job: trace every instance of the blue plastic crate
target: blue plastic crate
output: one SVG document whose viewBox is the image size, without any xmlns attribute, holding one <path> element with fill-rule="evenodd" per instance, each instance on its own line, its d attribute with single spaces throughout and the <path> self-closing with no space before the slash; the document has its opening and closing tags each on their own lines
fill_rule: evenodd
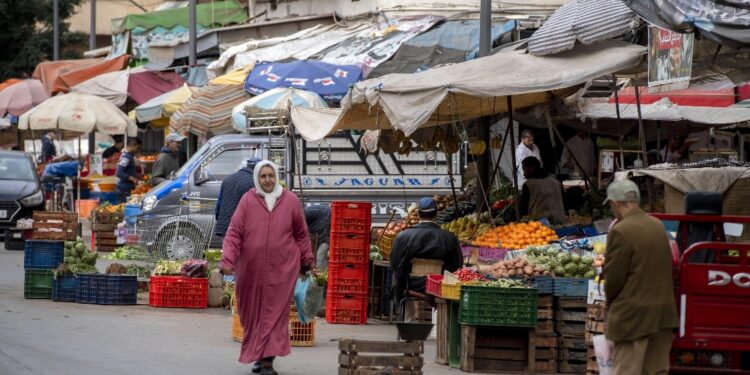
<svg viewBox="0 0 750 375">
<path fill-rule="evenodd" d="M 588 284 L 590 279 L 586 278 L 556 278 L 554 282 L 554 296 L 559 297 L 586 297 L 588 294 Z"/>
<path fill-rule="evenodd" d="M 64 241 L 27 240 L 25 243 L 24 266 L 25 269 L 53 269 L 58 267 L 63 262 L 64 252 Z"/>
<path fill-rule="evenodd" d="M 593 237 L 599 235 L 598 231 L 594 225 L 587 225 L 589 226 L 585 226 L 581 227 L 581 232 L 587 237 Z"/>
<path fill-rule="evenodd" d="M 579 233 L 579 227 L 574 225 L 574 226 L 563 227 L 554 229 L 554 230 L 558 237 L 563 238 L 561 237 L 577 236 Z"/>
<path fill-rule="evenodd" d="M 76 278 L 76 303 L 97 304 L 97 298 L 96 277 L 99 275 L 93 274 L 78 274 Z"/>
<path fill-rule="evenodd" d="M 137 276 L 123 275 L 83 274 L 78 276 L 76 288 L 76 302 L 81 303 L 108 305 L 131 305 L 137 303 L 137 293 L 138 287 Z"/>
<path fill-rule="evenodd" d="M 538 290 L 538 294 L 554 294 L 555 279 L 550 276 L 538 276 L 530 281 L 532 286 Z"/>
<path fill-rule="evenodd" d="M 56 302 L 76 302 L 76 298 L 77 282 L 75 275 L 58 275 L 53 281 L 52 300 Z"/>
<path fill-rule="evenodd" d="M 136 205 L 131 205 L 129 204 L 125 206 L 124 211 L 124 217 L 127 224 L 135 224 L 136 218 L 138 217 L 136 216 L 140 214 L 140 206 Z"/>
<path fill-rule="evenodd" d="M 120 197 L 119 193 L 115 192 L 103 192 L 99 193 L 99 199 L 101 204 L 106 203 L 114 204 L 118 204 L 122 202 L 120 202 Z"/>
</svg>

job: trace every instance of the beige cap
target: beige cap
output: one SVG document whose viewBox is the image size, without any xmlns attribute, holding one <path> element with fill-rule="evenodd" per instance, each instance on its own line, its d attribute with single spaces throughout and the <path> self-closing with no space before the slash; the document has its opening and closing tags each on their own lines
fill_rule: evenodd
<svg viewBox="0 0 750 375">
<path fill-rule="evenodd" d="M 609 201 L 622 202 L 631 202 L 640 203 L 640 191 L 637 185 L 633 182 L 629 180 L 623 180 L 614 182 L 607 187 L 607 197 L 604 203 L 608 203 Z"/>
</svg>

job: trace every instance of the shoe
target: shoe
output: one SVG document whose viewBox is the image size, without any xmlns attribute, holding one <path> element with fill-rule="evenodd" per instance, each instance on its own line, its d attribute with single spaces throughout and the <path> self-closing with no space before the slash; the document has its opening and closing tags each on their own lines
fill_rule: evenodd
<svg viewBox="0 0 750 375">
<path fill-rule="evenodd" d="M 251 366 L 251 372 L 255 374 L 257 374 L 261 373 L 261 369 L 262 370 L 260 361 L 256 361 L 258 362 L 254 362 Z"/>
<path fill-rule="evenodd" d="M 260 374 L 263 375 L 278 375 L 278 373 L 272 368 L 274 367 L 264 367 L 266 368 L 262 368 Z"/>
</svg>

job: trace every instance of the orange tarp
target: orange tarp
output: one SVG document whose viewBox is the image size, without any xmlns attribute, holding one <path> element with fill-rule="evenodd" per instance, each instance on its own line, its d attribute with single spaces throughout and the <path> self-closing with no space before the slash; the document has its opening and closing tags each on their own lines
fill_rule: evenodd
<svg viewBox="0 0 750 375">
<path fill-rule="evenodd" d="M 24 81 L 21 79 L 12 78 L 0 83 L 0 91 L 4 90 L 6 88 L 11 86 L 15 84 Z"/>
<path fill-rule="evenodd" d="M 67 93 L 69 89 L 77 84 L 102 74 L 121 70 L 126 66 L 128 59 L 128 55 L 124 55 L 111 60 L 99 59 L 66 60 L 62 61 L 45 62 L 38 64 L 33 74 L 33 78 L 39 79 L 43 84 L 48 93 L 52 95 L 59 93 Z"/>
</svg>

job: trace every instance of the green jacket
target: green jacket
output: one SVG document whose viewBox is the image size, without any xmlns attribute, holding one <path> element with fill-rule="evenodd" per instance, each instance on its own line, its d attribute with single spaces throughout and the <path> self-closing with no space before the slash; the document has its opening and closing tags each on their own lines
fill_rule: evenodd
<svg viewBox="0 0 750 375">
<path fill-rule="evenodd" d="M 678 327 L 678 319 L 673 286 L 671 252 L 665 228 L 660 221 L 638 208 L 630 212 L 608 232 L 606 261 L 604 270 L 605 288 L 608 310 L 606 337 L 616 343 L 632 341 L 650 336 L 662 330 Z"/>
</svg>

